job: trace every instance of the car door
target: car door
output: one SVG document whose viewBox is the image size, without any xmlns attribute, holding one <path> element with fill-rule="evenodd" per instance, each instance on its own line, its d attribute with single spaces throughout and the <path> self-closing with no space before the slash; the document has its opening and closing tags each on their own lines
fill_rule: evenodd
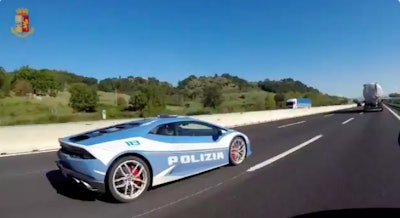
<svg viewBox="0 0 400 218">
<path fill-rule="evenodd" d="M 214 126 L 198 121 L 184 121 L 175 123 L 175 130 L 176 134 L 173 147 L 173 152 L 177 158 L 179 165 L 175 170 L 180 174 L 185 175 L 190 175 L 224 165 L 228 162 L 228 148 L 220 143 L 221 136 L 217 136 L 218 128 Z"/>
</svg>

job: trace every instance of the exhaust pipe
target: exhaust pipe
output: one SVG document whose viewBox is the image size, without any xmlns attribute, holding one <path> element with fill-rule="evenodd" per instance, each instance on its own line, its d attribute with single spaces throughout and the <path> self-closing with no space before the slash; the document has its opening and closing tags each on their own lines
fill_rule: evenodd
<svg viewBox="0 0 400 218">
<path fill-rule="evenodd" d="M 81 181 L 81 182 L 87 189 L 92 190 L 94 189 L 87 183 L 83 181 Z"/>
<path fill-rule="evenodd" d="M 81 184 L 86 188 L 89 190 L 95 190 L 90 186 L 92 185 L 90 185 L 86 182 L 82 180 L 78 180 L 77 178 L 72 177 L 75 182 L 79 184 Z"/>
</svg>

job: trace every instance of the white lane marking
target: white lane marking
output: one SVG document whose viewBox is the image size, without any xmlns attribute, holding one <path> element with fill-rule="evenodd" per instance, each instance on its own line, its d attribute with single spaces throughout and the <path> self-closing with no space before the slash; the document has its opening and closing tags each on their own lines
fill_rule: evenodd
<svg viewBox="0 0 400 218">
<path fill-rule="evenodd" d="M 358 113 L 361 115 L 365 113 L 363 112 Z"/>
<path fill-rule="evenodd" d="M 304 121 L 295 122 L 297 123 L 292 123 L 280 126 L 277 128 L 283 128 L 291 126 L 300 124 L 305 122 L 307 121 L 302 120 Z"/>
<path fill-rule="evenodd" d="M 354 119 L 354 117 L 351 118 L 341 123 L 344 125 L 348 123 Z"/>
<path fill-rule="evenodd" d="M 302 148 L 323 137 L 322 133 L 321 135 L 316 136 L 305 142 L 304 142 L 301 144 L 280 154 L 275 156 L 260 163 L 248 169 L 247 172 L 252 172 L 268 165 L 290 154 Z"/>
<path fill-rule="evenodd" d="M 170 206 L 172 206 L 181 202 L 197 196 L 212 189 L 216 188 L 228 182 L 236 179 L 243 175 L 245 175 L 246 171 L 232 177 L 229 179 L 222 182 L 220 182 L 215 185 L 207 187 L 199 191 L 189 195 L 180 198 L 174 201 L 149 210 L 137 215 L 136 215 L 131 218 L 135 218 L 144 216 L 158 211 Z M 275 161 L 282 158 L 287 155 L 317 140 L 323 136 L 324 135 L 319 135 L 295 147 L 268 160 L 270 163 L 268 163 L 264 162 L 260 164 L 267 165 Z M 260 167 L 258 168 L 264 167 L 259 164 L 255 166 L 247 170 L 247 172 L 253 171 L 256 170 L 254 167 Z"/>
<path fill-rule="evenodd" d="M 388 106 L 384 105 L 385 108 L 386 106 L 386 109 L 390 111 L 399 121 L 400 119 L 400 115 L 399 115 L 390 108 Z"/>
<path fill-rule="evenodd" d="M 328 114 L 323 116 L 326 117 L 324 118 L 329 117 L 335 115 L 333 114 Z"/>
<path fill-rule="evenodd" d="M 202 194 L 202 193 L 219 186 L 223 184 L 223 182 L 221 182 L 213 186 L 210 186 L 197 192 L 187 196 L 181 198 L 177 200 L 173 201 L 169 203 L 153 209 L 147 211 L 141 214 L 136 215 L 131 218 L 134 218 L 141 217 L 146 215 L 157 211 L 167 207 L 178 203 L 182 201 L 184 201 L 195 196 Z"/>
<path fill-rule="evenodd" d="M 59 149 L 49 149 L 47 150 L 43 150 L 33 151 L 17 153 L 5 154 L 0 154 L 0 158 L 4 157 L 19 156 L 24 155 L 28 155 L 44 153 L 48 153 L 57 151 Z"/>
<path fill-rule="evenodd" d="M 194 193 L 178 199 L 169 203 L 163 205 L 144 212 L 140 214 L 136 215 L 131 218 L 134 218 L 141 217 L 160 210 L 170 206 L 174 205 L 178 203 L 189 199 L 197 196 L 212 189 L 216 188 L 226 183 L 234 180 L 245 174 L 247 172 L 243 172 L 226 180 L 218 183 L 214 185 L 207 187 L 199 191 Z"/>
</svg>

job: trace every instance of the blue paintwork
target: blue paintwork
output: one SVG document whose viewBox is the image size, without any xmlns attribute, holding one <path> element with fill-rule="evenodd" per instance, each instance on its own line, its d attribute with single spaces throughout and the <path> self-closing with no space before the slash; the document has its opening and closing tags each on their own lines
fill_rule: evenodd
<svg viewBox="0 0 400 218">
<path fill-rule="evenodd" d="M 95 180 L 103 182 L 105 176 L 95 172 L 93 171 L 96 170 L 102 172 L 106 172 L 108 167 L 105 165 L 100 161 L 96 159 L 87 159 L 73 158 L 70 156 L 66 154 L 59 152 L 58 153 L 58 159 L 64 163 L 68 164 L 69 168 L 72 170 L 88 176 L 93 178 Z"/>
<path fill-rule="evenodd" d="M 194 150 L 182 152 L 166 151 L 128 151 L 122 152 L 114 157 L 108 166 L 109 168 L 113 162 L 119 157 L 123 155 L 132 153 L 133 154 L 137 154 L 147 159 L 149 163 L 154 176 L 160 173 L 169 167 L 168 162 L 168 156 L 192 155 L 196 155 L 208 153 L 219 152 L 223 151 L 225 159 L 221 160 L 218 160 L 206 162 L 193 163 L 187 164 L 175 164 L 175 169 L 168 175 L 175 176 L 189 175 L 194 172 L 201 171 L 212 167 L 218 165 L 225 165 L 229 163 L 229 149 L 214 149 L 210 150 Z M 246 155 L 249 156 L 251 152 Z"/>
<path fill-rule="evenodd" d="M 252 154 L 251 143 L 250 141 L 250 143 L 246 144 L 247 152 L 246 157 L 248 157 Z"/>
<path fill-rule="evenodd" d="M 114 157 L 109 163 L 107 167 L 110 167 L 113 162 L 118 158 L 123 155 L 130 154 L 137 154 L 146 158 L 150 164 L 149 168 L 150 167 L 154 175 L 159 173 L 164 170 L 165 170 L 168 165 L 166 161 L 167 157 L 172 155 L 171 154 L 170 152 L 152 152 L 150 155 L 148 152 L 138 151 L 124 151 L 114 156 Z"/>
</svg>

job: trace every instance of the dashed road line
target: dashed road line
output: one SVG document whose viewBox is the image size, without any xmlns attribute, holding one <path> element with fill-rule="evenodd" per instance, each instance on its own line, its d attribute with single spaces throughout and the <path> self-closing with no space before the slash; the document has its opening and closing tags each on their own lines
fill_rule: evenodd
<svg viewBox="0 0 400 218">
<path fill-rule="evenodd" d="M 335 114 L 326 114 L 328 115 L 324 115 L 324 118 L 333 116 Z"/>
<path fill-rule="evenodd" d="M 131 218 L 136 218 L 145 216 L 151 214 L 168 207 L 172 206 L 181 202 L 185 201 L 202 194 L 203 193 L 209 191 L 218 187 L 226 183 L 234 180 L 249 172 L 252 172 L 268 165 L 302 148 L 323 137 L 322 133 L 321 135 L 318 135 L 303 143 L 276 156 L 256 165 L 250 168 L 246 171 L 241 173 L 226 180 L 205 188 L 192 194 L 182 197 L 174 201 L 146 211 L 140 214 L 135 215 Z"/>
<path fill-rule="evenodd" d="M 295 122 L 297 123 L 292 123 L 280 126 L 277 128 L 283 128 L 291 126 L 300 124 L 305 122 L 307 121 L 302 120 L 304 121 Z"/>
<path fill-rule="evenodd" d="M 252 172 L 262 168 L 284 157 L 302 148 L 323 137 L 322 133 L 321 135 L 318 135 L 303 143 L 297 146 L 282 153 L 264 161 L 248 169 L 247 172 Z"/>
<path fill-rule="evenodd" d="M 344 125 L 348 123 L 354 119 L 354 117 L 351 118 L 341 123 Z"/>
</svg>

